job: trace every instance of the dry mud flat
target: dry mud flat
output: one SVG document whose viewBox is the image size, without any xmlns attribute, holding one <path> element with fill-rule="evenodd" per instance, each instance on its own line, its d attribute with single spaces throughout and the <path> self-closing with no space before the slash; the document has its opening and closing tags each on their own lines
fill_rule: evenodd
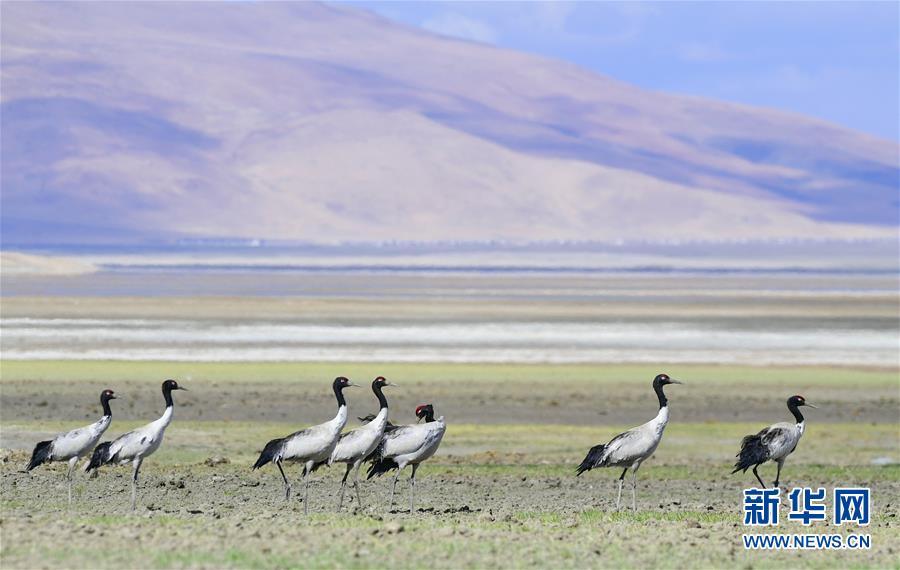
<svg viewBox="0 0 900 570">
<path fill-rule="evenodd" d="M 310 516 L 304 516 L 300 497 L 283 502 L 279 477 L 272 468 L 253 473 L 242 463 L 175 465 L 145 464 L 138 510 L 130 514 L 128 469 L 108 469 L 91 481 L 78 474 L 74 506 L 66 508 L 62 465 L 27 474 L 20 471 L 27 454 L 5 452 L 2 465 L 2 568 L 115 568 L 474 567 L 873 567 L 898 566 L 897 515 L 900 510 L 900 478 L 895 467 L 834 470 L 823 466 L 792 466 L 788 476 L 814 486 L 864 485 L 873 487 L 873 521 L 869 527 L 782 524 L 776 532 L 854 532 L 872 535 L 872 550 L 829 552 L 746 552 L 741 544 L 741 479 L 714 468 L 663 465 L 643 468 L 639 482 L 637 512 L 613 510 L 616 473 L 606 469 L 575 478 L 570 470 L 552 466 L 471 464 L 436 461 L 420 470 L 416 513 L 409 514 L 405 480 L 398 485 L 397 512 L 386 512 L 389 478 L 363 483 L 363 509 L 352 496 L 342 513 L 335 512 L 340 468 L 317 473 L 310 487 Z M 626 489 L 623 504 L 631 497 Z"/>
</svg>

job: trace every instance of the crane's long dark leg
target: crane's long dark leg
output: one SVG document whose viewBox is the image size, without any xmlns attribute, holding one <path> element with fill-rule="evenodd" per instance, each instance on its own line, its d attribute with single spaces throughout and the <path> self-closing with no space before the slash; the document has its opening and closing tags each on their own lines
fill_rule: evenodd
<svg viewBox="0 0 900 570">
<path fill-rule="evenodd" d="M 363 505 L 362 504 L 359 483 L 359 470 L 362 464 L 362 460 L 358 460 L 355 464 L 354 477 L 354 486 L 356 493 L 358 508 L 362 509 Z"/>
<path fill-rule="evenodd" d="M 779 488 L 780 476 L 781 471 L 783 466 L 783 460 L 779 460 L 781 461 L 777 461 L 777 470 L 776 479 L 774 483 L 774 488 Z"/>
<path fill-rule="evenodd" d="M 412 466 L 412 471 L 410 479 L 410 514 L 414 513 L 414 502 L 415 482 L 416 484 L 415 478 L 416 472 L 418 468 L 419 464 L 414 463 Z"/>
<path fill-rule="evenodd" d="M 282 465 L 282 461 L 279 459 L 274 462 L 278 468 L 280 472 L 284 482 L 285 492 L 285 501 L 288 501 L 290 499 L 291 489 L 291 485 L 288 480 L 283 469 Z"/>
<path fill-rule="evenodd" d="M 616 510 L 619 509 L 622 491 L 625 476 L 628 470 L 627 466 L 623 471 L 619 479 L 618 492 L 616 504 Z"/>
<path fill-rule="evenodd" d="M 339 503 L 338 510 L 341 510 L 345 492 L 346 486 L 346 482 L 352 468 L 352 463 L 347 463 L 345 473 L 343 477 L 341 482 L 341 486 L 339 496 Z"/>
<path fill-rule="evenodd" d="M 308 504 L 309 478 L 311 471 L 311 463 L 307 463 L 304 467 L 304 497 L 303 501 L 304 507 L 304 514 L 307 515 L 308 513 Z"/>
<path fill-rule="evenodd" d="M 131 510 L 135 512 L 136 506 L 136 495 L 139 472 L 142 462 L 142 458 L 138 458 L 134 460 L 133 465 L 132 490 Z"/>
<path fill-rule="evenodd" d="M 71 507 L 72 499 L 72 473 L 79 459 L 77 456 L 70 459 L 68 463 L 68 468 L 66 477 L 67 481 L 68 501 L 69 508 Z"/>
<path fill-rule="evenodd" d="M 759 465 L 758 464 L 753 467 L 753 472 L 756 477 L 758 480 L 762 488 L 765 489 L 766 487 L 763 481 L 757 471 L 757 469 Z"/>
<path fill-rule="evenodd" d="M 393 511 L 394 498 L 397 481 L 403 468 L 398 466 L 398 470 L 393 479 L 392 484 L 389 503 L 389 512 Z"/>
<path fill-rule="evenodd" d="M 640 466 L 640 462 L 633 468 L 632 475 L 632 509 L 634 513 L 636 510 L 636 476 Z"/>
</svg>

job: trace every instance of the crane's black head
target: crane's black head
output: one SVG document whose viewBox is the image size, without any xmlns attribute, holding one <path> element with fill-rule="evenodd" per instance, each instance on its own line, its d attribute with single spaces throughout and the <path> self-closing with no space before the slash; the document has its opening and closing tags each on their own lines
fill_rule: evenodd
<svg viewBox="0 0 900 570">
<path fill-rule="evenodd" d="M 787 401 L 787 405 L 789 408 L 794 407 L 794 408 L 802 406 L 817 408 L 814 405 L 807 403 L 804 397 L 800 395 L 795 395 L 790 397 Z"/>
<path fill-rule="evenodd" d="M 680 381 L 672 379 L 668 375 L 663 373 L 656 376 L 653 382 L 653 388 L 657 395 L 660 408 L 667 407 L 667 399 L 663 391 L 663 387 L 670 384 L 681 384 Z"/>
<path fill-rule="evenodd" d="M 379 376 L 373 381 L 372 386 L 373 390 L 379 390 L 384 387 L 391 386 L 396 386 L 395 384 L 391 383 L 381 376 Z"/>
<path fill-rule="evenodd" d="M 164 396 L 165 402 L 167 407 L 173 407 L 172 391 L 177 390 L 187 390 L 186 388 L 180 387 L 176 381 L 171 379 L 163 381 L 162 387 L 162 391 Z"/>
<path fill-rule="evenodd" d="M 396 386 L 389 382 L 384 378 L 385 377 L 380 376 L 373 381 L 372 385 L 372 389 L 377 398 L 379 402 L 380 408 L 384 409 L 388 406 L 386 398 L 382 392 L 382 388 L 389 386 Z"/>
<path fill-rule="evenodd" d="M 162 385 L 162 389 L 164 393 L 169 393 L 174 390 L 187 390 L 186 388 L 180 387 L 176 381 L 171 379 L 166 379 Z"/>
<path fill-rule="evenodd" d="M 109 401 L 116 398 L 113 390 L 107 389 L 101 392 L 100 400 L 103 410 L 104 416 L 111 416 L 112 414 L 110 407 Z"/>
<path fill-rule="evenodd" d="M 352 383 L 350 380 L 345 377 L 336 377 L 333 383 L 334 390 L 338 391 L 343 389 L 347 387 L 356 387 L 357 385 Z"/>
<path fill-rule="evenodd" d="M 423 419 L 429 422 L 434 420 L 434 410 L 432 404 L 423 404 L 416 407 L 415 414 L 419 421 L 423 420 Z"/>
<path fill-rule="evenodd" d="M 671 378 L 666 374 L 664 373 L 656 376 L 653 382 L 654 388 L 663 386 L 671 384 L 683 384 L 679 381 Z"/>
</svg>

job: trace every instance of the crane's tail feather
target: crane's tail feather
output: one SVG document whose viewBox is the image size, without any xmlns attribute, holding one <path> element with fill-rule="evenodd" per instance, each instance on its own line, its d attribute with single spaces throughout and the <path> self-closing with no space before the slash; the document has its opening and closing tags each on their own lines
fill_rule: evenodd
<svg viewBox="0 0 900 570">
<path fill-rule="evenodd" d="M 265 446 L 259 457 L 251 469 L 255 470 L 258 469 L 270 462 L 274 461 L 283 448 L 284 438 L 274 439 L 268 442 Z"/>
<path fill-rule="evenodd" d="M 38 466 L 51 460 L 52 445 L 52 441 L 41 441 L 35 447 L 31 459 L 25 471 L 30 471 Z"/>
<path fill-rule="evenodd" d="M 94 450 L 89 463 L 84 468 L 85 472 L 90 472 L 102 466 L 110 461 L 109 450 L 112 442 L 105 442 L 98 445 Z"/>
<path fill-rule="evenodd" d="M 370 466 L 367 472 L 367 480 L 375 476 L 380 476 L 393 469 L 399 468 L 398 464 L 394 459 L 389 458 L 376 461 Z"/>
<path fill-rule="evenodd" d="M 595 467 L 599 466 L 599 462 L 606 447 L 606 444 L 600 444 L 591 448 L 586 456 L 577 469 L 576 476 L 578 476 L 584 472 L 592 469 Z"/>
<path fill-rule="evenodd" d="M 751 467 L 765 462 L 770 457 L 767 449 L 759 435 L 748 435 L 743 438 L 740 452 L 735 456 L 739 459 L 734 465 L 734 469 L 731 474 L 741 471 L 744 472 Z"/>
</svg>

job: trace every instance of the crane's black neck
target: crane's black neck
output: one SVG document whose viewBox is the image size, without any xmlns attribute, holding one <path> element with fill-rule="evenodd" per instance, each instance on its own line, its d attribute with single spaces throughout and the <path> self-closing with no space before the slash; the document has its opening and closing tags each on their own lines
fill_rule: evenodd
<svg viewBox="0 0 900 570">
<path fill-rule="evenodd" d="M 109 398 L 105 396 L 101 396 L 101 403 L 103 410 L 103 415 L 109 417 L 112 415 L 111 410 L 109 403 Z"/>
<path fill-rule="evenodd" d="M 386 399 L 382 392 L 382 386 L 378 384 L 373 384 L 373 390 L 379 402 L 381 410 L 388 408 L 387 400 Z"/>
<path fill-rule="evenodd" d="M 803 422 L 804 418 L 800 411 L 798 406 L 792 402 L 788 404 L 788 408 L 795 418 L 798 424 Z"/>
<path fill-rule="evenodd" d="M 335 384 L 333 388 L 335 396 L 337 401 L 338 407 L 346 406 L 346 402 L 342 392 L 343 386 Z"/>
<path fill-rule="evenodd" d="M 171 392 L 173 390 L 167 386 L 163 388 L 163 393 L 166 405 L 166 407 L 173 407 L 174 404 Z"/>
<path fill-rule="evenodd" d="M 425 419 L 425 423 L 428 423 L 436 421 L 435 420 L 433 412 L 429 410 L 430 411 L 426 411 Z"/>
<path fill-rule="evenodd" d="M 659 408 L 661 409 L 667 406 L 667 399 L 664 393 L 663 389 L 663 385 L 655 382 L 653 386 L 659 401 Z"/>
</svg>

